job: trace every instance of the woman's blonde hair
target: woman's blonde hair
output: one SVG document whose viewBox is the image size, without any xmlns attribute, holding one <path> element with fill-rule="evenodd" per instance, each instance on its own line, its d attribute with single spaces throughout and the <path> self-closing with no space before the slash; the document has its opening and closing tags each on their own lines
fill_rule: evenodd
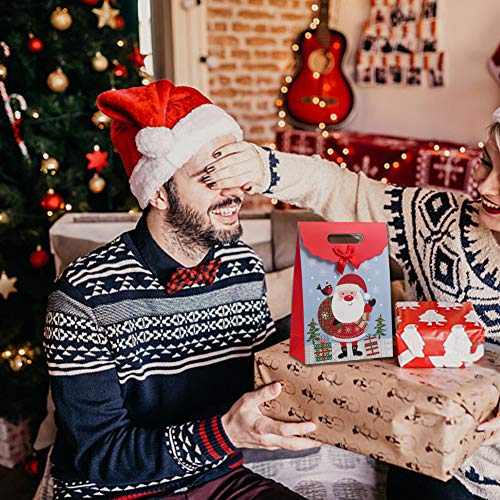
<svg viewBox="0 0 500 500">
<path fill-rule="evenodd" d="M 488 132 L 489 137 L 494 140 L 498 149 L 500 150 L 500 107 L 498 107 L 493 114 L 493 120 L 489 127 Z"/>
</svg>

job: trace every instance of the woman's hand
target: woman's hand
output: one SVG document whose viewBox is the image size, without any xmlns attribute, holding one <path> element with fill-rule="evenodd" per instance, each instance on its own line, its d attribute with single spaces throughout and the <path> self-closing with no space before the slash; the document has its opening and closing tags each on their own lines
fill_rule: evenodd
<svg viewBox="0 0 500 500">
<path fill-rule="evenodd" d="M 258 192 L 264 179 L 264 170 L 265 166 L 255 146 L 244 141 L 228 144 L 214 151 L 213 155 L 216 159 L 205 168 L 205 173 L 201 179 L 209 188 L 219 190 L 234 188 L 242 188 L 246 193 L 251 194 Z"/>
<path fill-rule="evenodd" d="M 493 433 L 484 441 L 483 445 L 487 445 L 500 444 L 500 415 L 488 421 L 483 423 L 478 426 L 477 430 L 482 432 Z"/>
</svg>

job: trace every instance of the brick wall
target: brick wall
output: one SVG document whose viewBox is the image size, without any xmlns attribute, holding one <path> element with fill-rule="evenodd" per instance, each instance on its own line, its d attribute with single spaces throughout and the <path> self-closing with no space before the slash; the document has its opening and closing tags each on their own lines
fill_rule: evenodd
<svg viewBox="0 0 500 500">
<path fill-rule="evenodd" d="M 246 139 L 261 144 L 274 142 L 277 119 L 277 111 L 275 105 L 284 76 L 291 73 L 294 67 L 291 46 L 296 36 L 307 28 L 313 16 L 311 10 L 312 0 L 206 0 L 208 25 L 208 54 L 220 57 L 221 63 L 219 68 L 210 70 L 209 93 L 214 102 L 222 107 L 236 118 L 244 130 Z"/>
</svg>

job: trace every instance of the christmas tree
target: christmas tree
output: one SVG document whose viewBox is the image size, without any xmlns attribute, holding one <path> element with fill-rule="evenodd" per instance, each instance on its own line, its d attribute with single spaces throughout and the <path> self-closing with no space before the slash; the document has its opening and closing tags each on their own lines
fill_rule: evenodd
<svg viewBox="0 0 500 500">
<path fill-rule="evenodd" d="M 309 336 L 307 340 L 309 342 L 319 342 L 319 335 L 318 337 L 319 329 L 317 323 L 312 318 L 308 325 L 308 334 Z"/>
<path fill-rule="evenodd" d="M 380 315 L 379 315 L 376 321 L 376 325 L 375 334 L 377 337 L 379 339 L 385 335 L 387 330 L 386 324 L 384 318 Z"/>
<path fill-rule="evenodd" d="M 109 136 L 109 118 L 98 111 L 95 103 L 97 95 L 103 91 L 150 83 L 153 79 L 144 70 L 144 55 L 139 52 L 135 34 L 137 19 L 123 20 L 118 2 L 105 0 L 83 0 L 61 1 L 18 0 L 5 3 L 0 9 L 0 86 L 3 107 L 0 111 L 0 149 L 2 156 L 0 180 L 0 375 L 2 382 L 2 397 L 0 401 L 0 416 L 11 420 L 33 414 L 45 398 L 46 374 L 41 346 L 46 302 L 54 277 L 54 270 L 49 258 L 48 229 L 57 218 L 69 211 L 128 211 L 138 209 L 128 189 L 128 181 L 118 156 L 113 151 Z"/>
</svg>

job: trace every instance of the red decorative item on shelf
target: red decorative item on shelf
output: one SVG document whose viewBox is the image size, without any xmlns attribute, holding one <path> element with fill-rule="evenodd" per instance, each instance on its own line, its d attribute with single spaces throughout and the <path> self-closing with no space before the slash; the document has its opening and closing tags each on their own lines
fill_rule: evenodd
<svg viewBox="0 0 500 500">
<path fill-rule="evenodd" d="M 473 174 L 481 154 L 479 147 L 443 141 L 431 141 L 409 138 L 369 134 L 346 131 L 332 133 L 325 137 L 320 133 L 290 129 L 277 131 L 276 142 L 277 151 L 308 155 L 318 154 L 324 158 L 338 163 L 343 167 L 356 172 L 362 172 L 369 177 L 383 182 L 405 186 L 427 187 L 448 190 L 477 197 L 477 192 Z"/>
<path fill-rule="evenodd" d="M 45 210 L 54 212 L 60 209 L 64 208 L 65 203 L 61 196 L 55 193 L 53 189 L 49 189 L 46 195 L 41 202 L 41 205 Z"/>
<path fill-rule="evenodd" d="M 30 33 L 29 36 L 28 46 L 28 50 L 35 53 L 41 52 L 43 49 L 43 44 L 42 40 L 34 36 L 33 33 Z"/>
<path fill-rule="evenodd" d="M 42 249 L 41 245 L 38 245 L 35 251 L 31 254 L 29 260 L 30 260 L 30 264 L 34 269 L 39 269 L 45 266 L 49 263 L 49 255 L 46 251 Z"/>
<path fill-rule="evenodd" d="M 88 167 L 87 165 L 88 170 L 95 170 L 99 173 L 101 173 L 103 168 L 107 167 L 109 164 L 107 160 L 108 154 L 107 152 L 103 152 L 98 149 L 94 149 L 94 152 L 86 154 L 86 157 L 89 161 Z"/>
<path fill-rule="evenodd" d="M 92 5 L 92 6 L 96 5 L 99 1 L 100 0 L 81 0 L 81 2 L 87 5 Z"/>
<path fill-rule="evenodd" d="M 114 61 L 113 63 L 114 65 L 112 70 L 114 75 L 121 78 L 123 77 L 127 77 L 128 73 L 126 67 L 118 62 L 119 61 Z"/>
<path fill-rule="evenodd" d="M 115 22 L 116 30 L 122 30 L 125 26 L 125 22 L 124 18 L 120 15 L 119 15 L 115 17 Z M 110 2 L 113 3 L 115 2 Z"/>
<path fill-rule="evenodd" d="M 137 45 L 135 43 L 133 50 L 133 52 L 127 55 L 127 59 L 131 61 L 135 68 L 139 69 L 140 68 L 144 66 L 144 61 L 147 56 L 146 54 L 142 54 L 139 49 Z"/>
<path fill-rule="evenodd" d="M 395 307 L 396 315 L 396 340 L 399 365 L 405 368 L 459 368 L 470 365 L 483 357 L 484 351 L 485 332 L 471 303 L 427 302 L 397 302 Z"/>
</svg>

